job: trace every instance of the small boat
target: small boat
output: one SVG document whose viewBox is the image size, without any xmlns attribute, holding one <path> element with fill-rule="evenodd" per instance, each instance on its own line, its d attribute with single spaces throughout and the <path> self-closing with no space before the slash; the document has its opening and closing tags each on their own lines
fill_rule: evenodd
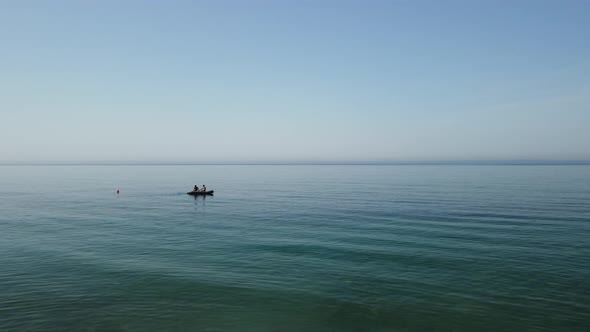
<svg viewBox="0 0 590 332">
<path fill-rule="evenodd" d="M 188 195 L 198 196 L 201 195 L 213 195 L 214 191 L 212 190 L 208 190 L 210 191 L 195 191 L 187 192 Z"/>
</svg>

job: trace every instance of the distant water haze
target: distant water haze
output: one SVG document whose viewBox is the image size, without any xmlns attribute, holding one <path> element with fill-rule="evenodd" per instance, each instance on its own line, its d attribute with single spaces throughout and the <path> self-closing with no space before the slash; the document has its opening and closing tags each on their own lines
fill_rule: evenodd
<svg viewBox="0 0 590 332">
<path fill-rule="evenodd" d="M 198 2 L 146 2 L 109 0 L 96 2 L 64 1 L 3 1 L 0 5 L 1 72 L 0 79 L 0 162 L 180 162 L 201 163 L 224 162 L 353 162 L 529 160 L 590 160 L 590 42 L 590 4 L 586 1 L 519 1 L 515 3 L 447 1 Z"/>
</svg>

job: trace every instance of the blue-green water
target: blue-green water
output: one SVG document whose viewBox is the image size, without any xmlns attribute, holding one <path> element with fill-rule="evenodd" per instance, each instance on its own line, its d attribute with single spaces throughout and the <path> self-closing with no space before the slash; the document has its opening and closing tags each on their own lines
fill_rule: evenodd
<svg viewBox="0 0 590 332">
<path fill-rule="evenodd" d="M 494 331 L 588 331 L 590 327 L 590 166 L 1 166 L 0 171 L 0 331 Z M 195 183 L 215 190 L 215 196 L 194 198 L 185 194 Z"/>
</svg>

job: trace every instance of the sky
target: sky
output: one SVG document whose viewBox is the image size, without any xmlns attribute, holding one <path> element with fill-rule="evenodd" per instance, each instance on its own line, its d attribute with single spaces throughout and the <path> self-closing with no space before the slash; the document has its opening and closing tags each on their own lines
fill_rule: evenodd
<svg viewBox="0 0 590 332">
<path fill-rule="evenodd" d="M 477 160 L 590 160 L 590 1 L 417 1 L 294 1 L 109 1 L 56 1 L 0 0 L 0 163 L 109 162 L 215 163 L 220 162 L 378 162 Z"/>
</svg>

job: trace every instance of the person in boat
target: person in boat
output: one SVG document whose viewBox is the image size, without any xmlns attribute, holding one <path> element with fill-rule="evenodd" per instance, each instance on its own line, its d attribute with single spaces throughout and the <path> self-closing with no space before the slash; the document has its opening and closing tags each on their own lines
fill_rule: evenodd
<svg viewBox="0 0 590 332">
<path fill-rule="evenodd" d="M 196 185 L 194 185 L 194 189 L 193 190 L 194 192 L 198 192 L 199 190 L 198 186 Z"/>
<path fill-rule="evenodd" d="M 207 190 L 205 185 L 203 183 L 202 192 L 206 192 Z"/>
</svg>

